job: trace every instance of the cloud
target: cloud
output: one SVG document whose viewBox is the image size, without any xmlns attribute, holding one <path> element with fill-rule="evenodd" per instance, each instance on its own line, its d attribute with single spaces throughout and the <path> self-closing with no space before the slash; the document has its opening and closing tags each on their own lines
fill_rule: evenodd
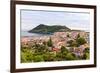
<svg viewBox="0 0 100 73">
<path fill-rule="evenodd" d="M 83 28 L 87 28 L 85 29 L 89 30 L 90 23 L 89 19 L 90 21 L 90 16 L 89 15 L 91 14 L 87 13 L 78 13 L 74 12 L 76 13 L 72 12 L 67 12 L 63 11 L 65 12 L 61 11 L 63 12 L 59 11 L 61 12 L 57 11 L 59 12 L 49 11 L 36 11 L 32 10 L 34 11 L 28 10 L 22 10 L 21 13 L 21 29 L 24 30 L 24 29 L 27 30 L 31 29 L 35 27 L 40 24 L 44 24 L 55 25 L 64 25 L 68 27 Z"/>
</svg>

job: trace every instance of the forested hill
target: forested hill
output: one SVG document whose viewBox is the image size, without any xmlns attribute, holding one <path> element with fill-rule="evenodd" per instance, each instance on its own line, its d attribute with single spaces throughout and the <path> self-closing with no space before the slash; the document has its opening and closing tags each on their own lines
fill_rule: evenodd
<svg viewBox="0 0 100 73">
<path fill-rule="evenodd" d="M 31 30 L 29 30 L 30 33 L 34 33 L 47 34 L 51 34 L 55 32 L 60 32 L 67 31 L 71 31 L 71 29 L 65 26 L 57 25 L 50 26 L 48 25 L 41 24 Z"/>
</svg>

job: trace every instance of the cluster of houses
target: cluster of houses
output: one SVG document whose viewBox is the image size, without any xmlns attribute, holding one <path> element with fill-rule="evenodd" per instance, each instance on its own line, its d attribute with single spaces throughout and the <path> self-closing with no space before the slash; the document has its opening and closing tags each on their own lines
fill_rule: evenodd
<svg viewBox="0 0 100 73">
<path fill-rule="evenodd" d="M 88 47 L 89 47 L 89 33 L 81 31 L 77 32 L 79 31 L 73 31 L 69 32 L 56 32 L 52 35 L 48 36 L 41 36 L 37 37 L 33 36 L 34 37 L 22 37 L 21 40 L 21 45 L 23 46 L 27 46 L 25 47 L 33 45 L 35 43 L 39 44 L 43 44 L 44 40 L 46 42 L 51 38 L 53 45 L 53 47 L 51 47 L 52 51 L 56 51 L 56 52 L 60 50 L 61 46 L 64 46 L 69 50 L 78 56 L 82 56 L 83 55 L 83 51 Z M 81 38 L 82 37 L 86 39 L 85 40 L 88 42 L 86 43 L 87 44 L 81 45 L 78 47 L 70 47 L 66 46 L 68 45 L 67 41 L 71 40 L 75 40 L 76 39 L 79 34 Z"/>
</svg>

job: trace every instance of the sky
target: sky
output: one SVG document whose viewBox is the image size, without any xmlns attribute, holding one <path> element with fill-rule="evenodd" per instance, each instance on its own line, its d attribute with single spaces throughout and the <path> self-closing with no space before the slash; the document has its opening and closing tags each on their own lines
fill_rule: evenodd
<svg viewBox="0 0 100 73">
<path fill-rule="evenodd" d="M 34 28 L 40 24 L 51 25 L 49 26 L 56 25 L 60 25 L 68 27 L 71 29 L 84 30 L 89 31 L 90 29 L 89 30 L 90 24 L 90 14 L 89 13 L 79 12 L 74 12 L 60 11 L 41 11 L 37 10 L 39 11 L 35 10 L 21 10 L 21 30 L 26 31 L 30 30 Z"/>
</svg>

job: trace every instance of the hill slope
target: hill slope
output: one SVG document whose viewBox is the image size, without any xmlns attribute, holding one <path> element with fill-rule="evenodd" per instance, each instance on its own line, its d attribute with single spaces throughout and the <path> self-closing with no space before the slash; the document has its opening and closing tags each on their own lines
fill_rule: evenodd
<svg viewBox="0 0 100 73">
<path fill-rule="evenodd" d="M 29 30 L 30 33 L 34 33 L 47 34 L 52 34 L 52 33 L 60 31 L 60 32 L 65 31 L 71 31 L 71 29 L 67 28 L 69 27 L 58 25 L 49 26 L 47 25 L 41 24 L 31 30 Z"/>
</svg>

